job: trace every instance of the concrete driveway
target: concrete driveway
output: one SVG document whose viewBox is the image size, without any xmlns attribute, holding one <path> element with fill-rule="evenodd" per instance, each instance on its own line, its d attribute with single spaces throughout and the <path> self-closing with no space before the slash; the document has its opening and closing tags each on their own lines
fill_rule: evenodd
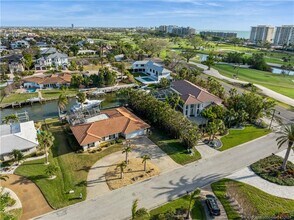
<svg viewBox="0 0 294 220">
<path fill-rule="evenodd" d="M 1 186 L 6 187 L 12 190 L 18 197 L 21 202 L 23 211 L 21 218 L 21 220 L 26 220 L 44 214 L 53 210 L 48 204 L 43 195 L 37 186 L 31 181 L 22 176 L 11 174 L 7 180 L 8 181 L 1 181 Z"/>
<path fill-rule="evenodd" d="M 105 178 L 105 174 L 107 170 L 110 166 L 116 166 L 115 162 L 124 160 L 126 155 L 121 152 L 117 152 L 103 158 L 99 160 L 93 165 L 89 171 L 87 179 L 87 199 L 92 199 L 96 197 L 110 192 Z M 181 166 L 173 161 L 170 157 L 148 138 L 143 136 L 131 140 L 131 144 L 135 146 L 135 147 L 131 153 L 129 153 L 129 158 L 136 158 L 140 157 L 145 154 L 149 154 L 151 157 L 151 162 L 157 166 L 160 169 L 161 173 L 173 170 Z"/>
</svg>

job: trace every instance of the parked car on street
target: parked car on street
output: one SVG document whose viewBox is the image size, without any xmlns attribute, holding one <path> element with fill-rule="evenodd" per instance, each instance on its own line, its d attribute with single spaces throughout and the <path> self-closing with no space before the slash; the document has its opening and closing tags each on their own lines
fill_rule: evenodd
<svg viewBox="0 0 294 220">
<path fill-rule="evenodd" d="M 208 207 L 208 209 L 210 213 L 210 215 L 215 216 L 219 216 L 220 214 L 220 209 L 217 203 L 217 202 L 216 198 L 212 195 L 206 195 L 206 203 Z"/>
</svg>

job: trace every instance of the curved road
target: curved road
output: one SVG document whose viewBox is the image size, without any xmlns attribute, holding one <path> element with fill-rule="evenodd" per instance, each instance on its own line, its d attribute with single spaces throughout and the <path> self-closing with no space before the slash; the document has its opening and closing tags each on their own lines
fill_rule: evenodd
<svg viewBox="0 0 294 220">
<path fill-rule="evenodd" d="M 125 187 L 105 194 L 101 196 L 58 210 L 36 218 L 37 219 L 52 220 L 56 219 L 60 220 L 75 219 L 86 219 L 90 220 L 95 219 L 104 220 L 109 220 L 126 219 L 130 218 L 132 202 L 136 199 L 139 199 L 139 206 L 144 207 L 148 209 L 152 209 L 180 196 L 186 194 L 186 192 L 194 189 L 197 187 L 202 187 L 227 176 L 273 153 L 278 151 L 276 143 L 277 134 L 271 132 L 271 134 L 220 153 L 210 158 L 201 160 L 162 174 L 153 178 L 134 184 Z"/>
<path fill-rule="evenodd" d="M 291 98 L 276 92 L 265 87 L 254 83 L 254 85 L 260 89 L 262 93 L 279 101 L 285 103 L 294 107 L 294 99 Z M 203 69 L 204 69 L 204 73 L 211 76 L 221 79 L 236 83 L 247 84 L 248 82 L 240 80 L 233 79 L 222 75 L 215 69 L 211 68 L 212 69 L 208 70 L 208 67 L 205 65 L 197 63 L 190 61 L 189 63 L 197 66 Z"/>
</svg>

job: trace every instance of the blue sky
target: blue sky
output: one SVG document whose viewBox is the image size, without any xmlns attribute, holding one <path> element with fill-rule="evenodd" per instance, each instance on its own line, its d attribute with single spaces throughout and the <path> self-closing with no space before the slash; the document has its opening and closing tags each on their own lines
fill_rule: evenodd
<svg viewBox="0 0 294 220">
<path fill-rule="evenodd" d="M 6 26 L 69 26 L 73 23 L 76 26 L 94 26 L 103 27 L 107 26 L 116 27 L 151 26 L 158 26 L 162 24 L 173 24 L 183 26 L 191 26 L 197 29 L 224 30 L 250 30 L 250 26 L 260 24 L 268 24 L 273 25 L 290 24 L 294 24 L 294 0 L 288 0 L 285 1 L 281 0 L 159 0 L 155 1 L 147 0 L 112 0 L 108 1 L 94 0 L 90 1 L 86 0 L 36 0 L 32 1 L 20 0 L 16 1 L 10 0 L 1 0 L 1 25 Z"/>
</svg>

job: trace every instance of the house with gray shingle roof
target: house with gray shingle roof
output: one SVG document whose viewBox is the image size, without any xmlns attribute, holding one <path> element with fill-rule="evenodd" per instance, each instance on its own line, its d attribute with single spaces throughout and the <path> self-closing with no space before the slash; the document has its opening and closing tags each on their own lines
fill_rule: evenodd
<svg viewBox="0 0 294 220">
<path fill-rule="evenodd" d="M 223 100 L 216 96 L 210 93 L 206 90 L 205 89 L 194 84 L 186 80 L 178 80 L 171 83 L 171 89 L 179 95 L 182 101 L 181 105 L 178 106 L 182 109 L 182 113 L 187 117 L 198 117 L 202 111 L 204 109 L 212 104 L 221 105 Z"/>
<path fill-rule="evenodd" d="M 47 50 L 43 52 L 47 54 L 45 54 L 40 58 L 36 60 L 35 70 L 44 70 L 47 68 L 45 67 L 50 67 L 52 66 L 57 67 L 61 66 L 64 68 L 68 66 L 68 55 L 63 53 L 57 52 L 55 48 L 54 48 L 50 48 Z M 54 50 L 54 49 L 55 49 L 55 53 Z"/>
<path fill-rule="evenodd" d="M 27 122 L 8 124 L 1 124 L 0 127 L 0 141 L 1 145 L 0 150 L 0 160 L 5 161 L 13 159 L 12 152 L 15 149 L 20 150 L 24 155 L 28 155 L 33 153 L 36 152 L 36 149 L 38 145 L 37 136 L 37 132 L 33 121 L 29 121 Z"/>
</svg>

